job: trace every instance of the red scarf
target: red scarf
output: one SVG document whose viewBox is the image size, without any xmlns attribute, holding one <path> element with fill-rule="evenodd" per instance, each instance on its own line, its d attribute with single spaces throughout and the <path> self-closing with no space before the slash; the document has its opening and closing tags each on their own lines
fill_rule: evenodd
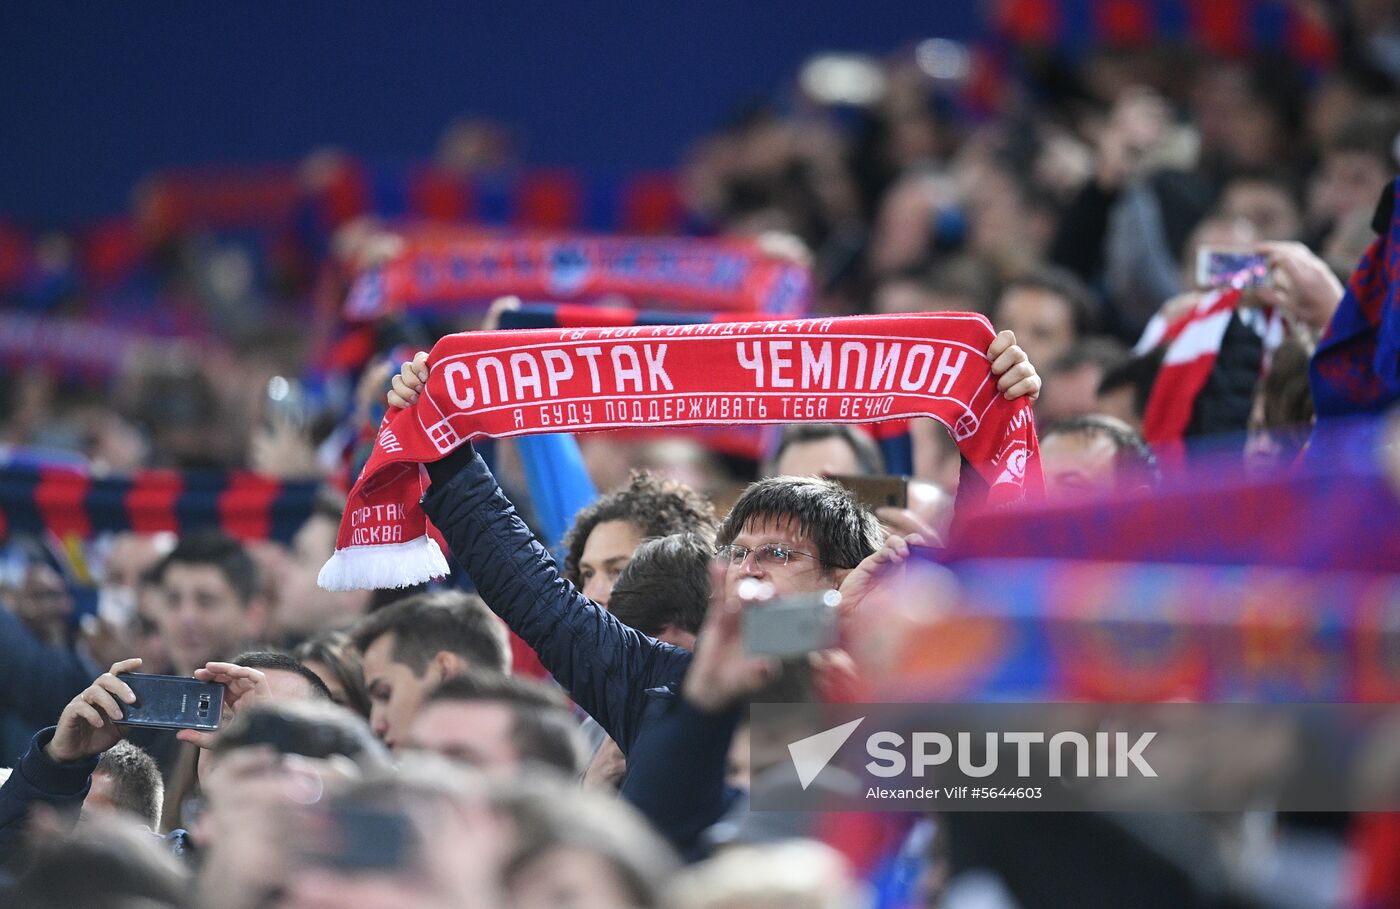
<svg viewBox="0 0 1400 909">
<path fill-rule="evenodd" d="M 516 237 L 429 230 L 408 236 L 404 249 L 382 266 L 368 268 L 356 281 L 345 304 L 344 315 L 350 321 L 370 320 L 400 312 L 437 308 L 456 315 L 476 302 L 483 311 L 491 300 L 504 295 L 563 301 L 619 295 L 637 301 L 660 300 L 684 307 L 730 311 L 759 311 L 772 316 L 793 317 L 807 310 L 811 285 L 806 267 L 767 252 L 759 242 L 745 239 L 650 238 L 577 235 L 531 235 Z"/>
<path fill-rule="evenodd" d="M 1008 401 L 998 393 L 985 353 L 995 336 L 988 321 L 980 315 L 953 313 L 762 322 L 464 333 L 443 337 L 430 352 L 428 382 L 415 406 L 386 414 L 370 457 L 350 495 L 334 555 L 320 573 L 319 584 L 330 590 L 404 587 L 446 574 L 447 567 L 418 503 L 427 485 L 422 467 L 472 438 L 646 426 L 813 422 L 857 423 L 930 416 L 948 427 L 963 454 L 987 482 L 986 505 L 1003 505 L 1040 491 L 1038 444 L 1028 398 Z"/>
</svg>

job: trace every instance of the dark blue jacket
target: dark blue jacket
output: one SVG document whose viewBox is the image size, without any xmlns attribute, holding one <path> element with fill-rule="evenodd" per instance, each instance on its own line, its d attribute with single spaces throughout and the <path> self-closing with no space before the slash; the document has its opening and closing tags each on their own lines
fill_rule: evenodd
<svg viewBox="0 0 1400 909">
<path fill-rule="evenodd" d="M 91 778 L 101 758 L 100 754 L 78 762 L 60 763 L 51 759 L 44 750 L 53 737 L 57 727 L 50 726 L 35 733 L 28 749 L 0 790 L 0 874 L 17 871 L 26 821 L 32 804 L 43 803 L 58 809 L 61 817 L 71 823 L 75 823 L 90 788 Z M 193 859 L 193 846 L 186 831 L 178 829 L 160 837 L 175 857 Z"/>
<path fill-rule="evenodd" d="M 421 504 L 487 605 L 537 653 L 543 665 L 619 746 L 628 759 L 628 776 L 622 791 L 677 847 L 686 852 L 699 832 L 721 817 L 734 795 L 724 787 L 726 756 L 737 716 L 707 717 L 681 703 L 677 693 L 692 658 L 691 652 L 657 640 L 626 626 L 564 579 L 552 557 L 526 527 L 481 458 L 467 444 L 428 468 L 433 484 Z"/>
<path fill-rule="evenodd" d="M 53 647 L 40 642 L 15 615 L 0 606 L 0 715 L 15 721 L 5 727 L 18 726 L 25 732 L 18 741 L 0 742 L 0 766 L 5 766 L 18 757 L 25 741 L 36 730 L 54 723 L 70 700 L 85 689 L 100 672 L 89 666 L 71 649 Z"/>
<path fill-rule="evenodd" d="M 35 734 L 28 749 L 0 790 L 0 868 L 8 868 L 13 871 L 22 846 L 22 839 L 31 804 L 41 802 L 60 809 L 62 816 L 74 821 L 89 790 L 91 776 L 98 764 L 99 756 L 72 763 L 57 763 L 44 752 L 45 746 L 52 740 L 56 727 L 51 726 Z"/>
<path fill-rule="evenodd" d="M 483 461 L 466 445 L 430 467 L 433 483 L 422 504 L 486 604 L 537 653 L 542 663 L 582 709 L 594 718 L 628 756 L 646 717 L 663 712 L 676 695 L 692 656 L 691 652 L 654 639 L 626 626 L 581 593 L 563 577 L 552 557 L 523 523 Z"/>
</svg>

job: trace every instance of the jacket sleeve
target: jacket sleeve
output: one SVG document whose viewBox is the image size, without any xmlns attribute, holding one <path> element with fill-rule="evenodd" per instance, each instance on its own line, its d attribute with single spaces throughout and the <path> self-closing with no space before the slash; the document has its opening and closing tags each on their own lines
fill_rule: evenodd
<svg viewBox="0 0 1400 909">
<path fill-rule="evenodd" d="M 43 751 L 53 736 L 56 728 L 51 726 L 36 733 L 28 749 L 0 790 L 0 866 L 14 868 L 21 847 L 25 824 L 32 804 L 41 802 L 60 809 L 60 816 L 71 822 L 76 820 L 77 811 L 89 791 L 91 776 L 100 760 L 97 756 L 78 762 L 68 764 L 56 763 Z"/>
<path fill-rule="evenodd" d="M 700 858 L 702 834 L 725 815 L 741 793 L 726 783 L 728 752 L 743 710 L 735 708 L 716 715 L 701 712 L 679 696 L 666 712 L 648 724 L 628 758 L 627 774 L 620 795 L 640 811 L 686 860 Z"/>
<path fill-rule="evenodd" d="M 0 606 L 0 708 L 20 716 L 33 729 L 54 723 L 68 702 L 89 685 L 97 673 L 91 672 L 74 651 L 49 646 L 37 640 L 14 614 Z"/>
<path fill-rule="evenodd" d="M 537 653 L 543 665 L 581 707 L 601 725 L 626 755 L 631 749 L 647 699 L 646 689 L 678 686 L 691 659 L 689 651 L 660 642 L 621 623 L 563 578 L 550 554 L 528 530 L 481 458 L 466 445 L 446 458 L 429 466 L 432 486 L 421 504 L 487 605 Z"/>
</svg>

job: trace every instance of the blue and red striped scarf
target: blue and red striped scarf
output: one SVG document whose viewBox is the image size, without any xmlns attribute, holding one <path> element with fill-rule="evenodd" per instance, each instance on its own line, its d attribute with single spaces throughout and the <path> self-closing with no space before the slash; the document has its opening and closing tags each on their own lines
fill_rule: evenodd
<svg viewBox="0 0 1400 909">
<path fill-rule="evenodd" d="M 1373 224 L 1380 235 L 1372 244 L 1352 274 L 1340 304 L 1317 347 L 1311 365 L 1311 385 L 1319 424 L 1335 417 L 1379 414 L 1400 400 L 1400 216 L 1396 200 L 1400 193 L 1400 179 L 1392 184 L 1377 211 Z"/>
<path fill-rule="evenodd" d="M 77 467 L 11 463 L 0 467 L 0 539 L 8 533 L 23 532 L 87 538 L 105 532 L 133 531 L 139 533 L 173 532 L 180 534 L 215 528 L 237 539 L 289 541 L 311 513 L 318 483 L 311 481 L 287 481 L 247 472 L 148 470 L 121 477 L 96 477 Z"/>
</svg>

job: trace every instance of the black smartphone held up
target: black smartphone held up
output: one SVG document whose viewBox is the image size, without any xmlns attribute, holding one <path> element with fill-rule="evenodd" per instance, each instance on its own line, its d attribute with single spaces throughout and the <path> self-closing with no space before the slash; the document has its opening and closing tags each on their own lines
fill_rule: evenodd
<svg viewBox="0 0 1400 909">
<path fill-rule="evenodd" d="M 902 509 L 907 507 L 908 499 L 908 482 L 906 477 L 890 475 L 852 476 L 840 475 L 832 475 L 827 478 L 847 489 L 866 507 L 872 511 L 882 507 Z"/>
<path fill-rule="evenodd" d="M 116 722 L 122 725 L 169 729 L 193 729 L 203 731 L 215 731 L 219 726 L 223 704 L 224 684 L 200 681 L 187 677 L 137 673 L 123 673 L 117 676 L 131 688 L 136 698 L 135 704 L 126 704 L 119 701 L 124 718 Z"/>
</svg>

